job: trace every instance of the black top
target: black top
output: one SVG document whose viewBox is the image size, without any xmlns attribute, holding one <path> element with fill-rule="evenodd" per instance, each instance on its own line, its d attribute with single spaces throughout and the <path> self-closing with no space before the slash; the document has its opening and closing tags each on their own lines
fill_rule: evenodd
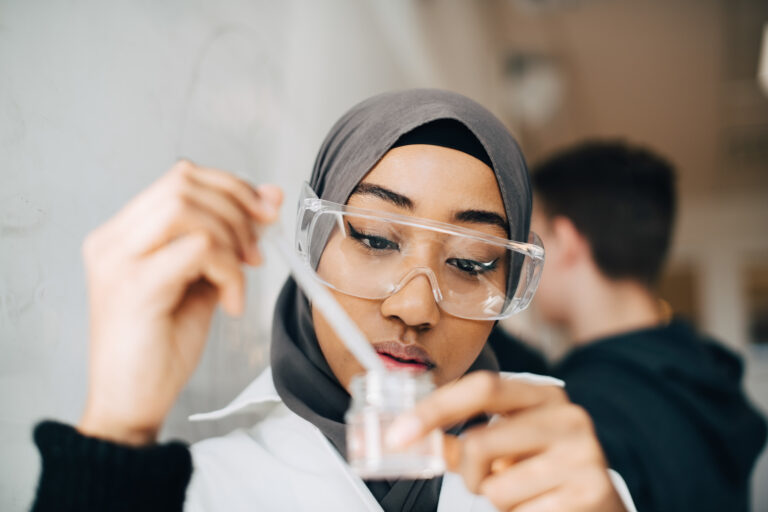
<svg viewBox="0 0 768 512">
<path fill-rule="evenodd" d="M 601 340 L 575 350 L 556 366 L 548 367 L 543 357 L 496 329 L 489 340 L 497 354 L 503 370 L 547 373 L 565 380 L 570 399 L 588 410 L 610 465 L 625 479 L 639 512 L 696 510 L 697 512 L 749 511 L 749 477 L 755 460 L 766 439 L 765 421 L 748 402 L 741 388 L 742 364 L 738 356 L 698 334 L 683 322 L 673 322 L 670 326 L 633 332 Z M 46 421 L 37 427 L 34 436 L 44 462 L 33 512 L 102 511 L 121 510 L 164 511 L 181 510 L 192 467 L 188 449 L 178 442 L 146 448 L 131 448 L 82 436 L 69 426 Z"/>
<path fill-rule="evenodd" d="M 709 339 L 702 337 L 686 323 L 678 320 L 665 327 L 640 330 L 596 341 L 571 351 L 559 364 L 544 372 L 564 380 L 569 398 L 588 411 L 595 425 L 596 432 L 611 467 L 624 478 L 639 511 L 723 511 L 736 512 L 749 510 L 749 479 L 755 461 L 766 441 L 766 423 L 749 402 L 742 389 L 742 361 L 737 355 Z M 538 365 L 540 373 L 545 362 L 520 343 L 496 331 L 490 340 L 497 353 L 502 371 L 526 371 L 526 367 Z"/>
</svg>

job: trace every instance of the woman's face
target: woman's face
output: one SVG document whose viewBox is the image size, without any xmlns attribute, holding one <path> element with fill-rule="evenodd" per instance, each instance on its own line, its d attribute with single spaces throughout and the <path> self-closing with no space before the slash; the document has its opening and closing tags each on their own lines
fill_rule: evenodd
<svg viewBox="0 0 768 512">
<path fill-rule="evenodd" d="M 347 205 L 451 223 L 505 238 L 509 235 L 502 226 L 506 223 L 504 206 L 493 171 L 481 161 L 460 151 L 431 145 L 407 145 L 390 150 L 365 177 L 351 196 Z M 430 369 L 438 386 L 462 376 L 478 356 L 493 326 L 493 321 L 467 320 L 446 314 L 437 305 L 428 278 L 422 274 L 411 279 L 397 293 L 383 300 L 362 299 L 333 291 L 335 297 L 367 337 L 387 366 L 426 370 Z M 313 308 L 313 320 L 320 347 L 334 374 L 347 389 L 352 377 L 363 372 L 363 368 L 342 343 L 320 313 Z M 333 251 L 327 248 L 320 260 L 319 269 L 333 264 Z M 470 221 L 456 221 L 458 214 L 465 211 L 485 212 L 479 215 L 463 215 Z M 417 361 L 403 364 L 402 359 Z"/>
</svg>

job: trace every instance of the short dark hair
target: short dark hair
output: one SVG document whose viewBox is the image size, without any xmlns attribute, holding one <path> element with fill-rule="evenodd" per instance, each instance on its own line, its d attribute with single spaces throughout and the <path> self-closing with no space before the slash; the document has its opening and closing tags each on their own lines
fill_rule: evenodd
<svg viewBox="0 0 768 512">
<path fill-rule="evenodd" d="M 620 141 L 591 141 L 576 145 L 554 155 L 535 167 L 532 173 L 533 189 L 544 213 L 550 217 L 563 216 L 571 220 L 576 228 L 589 242 L 597 266 L 606 276 L 613 279 L 631 278 L 650 286 L 657 280 L 669 247 L 676 206 L 675 170 L 665 159 L 644 148 L 632 146 Z"/>
</svg>

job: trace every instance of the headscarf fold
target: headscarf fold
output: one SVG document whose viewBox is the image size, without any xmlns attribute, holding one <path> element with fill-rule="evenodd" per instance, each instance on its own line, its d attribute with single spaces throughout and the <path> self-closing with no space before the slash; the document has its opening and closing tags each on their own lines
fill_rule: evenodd
<svg viewBox="0 0 768 512">
<path fill-rule="evenodd" d="M 455 120 L 468 129 L 484 149 L 484 154 L 475 147 L 452 142 L 445 144 L 484 160 L 489 159 L 502 195 L 512 240 L 527 241 L 530 221 L 531 197 L 527 168 L 518 145 L 500 121 L 479 104 L 458 94 L 440 90 L 416 89 L 377 95 L 352 108 L 334 125 L 322 145 L 313 169 L 310 185 L 320 198 L 345 204 L 359 182 L 393 146 L 407 144 L 401 138 L 420 126 L 439 120 Z M 342 456 L 346 456 L 344 413 L 349 406 L 350 397 L 331 370 L 319 347 L 313 326 L 310 304 L 290 277 L 280 293 L 274 313 L 271 348 L 271 361 L 274 383 L 280 397 L 292 411 L 313 424 L 325 435 Z M 428 480 L 371 481 L 365 483 L 385 511 L 436 510 L 442 478 Z M 483 369 L 498 370 L 498 365 L 492 351 L 486 346 L 468 371 Z M 468 138 L 461 136 L 458 140 L 466 142 Z"/>
</svg>

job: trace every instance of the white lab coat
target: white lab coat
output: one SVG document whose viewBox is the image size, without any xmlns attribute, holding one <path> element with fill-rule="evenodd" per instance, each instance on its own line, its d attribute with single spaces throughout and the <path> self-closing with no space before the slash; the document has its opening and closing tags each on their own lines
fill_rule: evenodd
<svg viewBox="0 0 768 512">
<path fill-rule="evenodd" d="M 236 413 L 247 412 L 255 414 L 256 422 L 252 427 L 235 431 L 227 435 L 202 441 L 192 446 L 194 471 L 187 493 L 185 508 L 186 512 L 217 511 L 235 512 L 244 511 L 383 511 L 360 477 L 356 476 L 319 429 L 287 408 L 275 390 L 269 367 L 233 401 L 221 410 L 190 416 L 193 421 L 220 419 Z M 468 491 L 457 474 L 445 473 L 439 499 L 438 512 L 490 512 L 495 510 L 489 501 Z M 624 481 L 614 471 L 611 476 L 629 511 L 636 512 Z M 562 383 L 556 379 L 526 374 L 506 374 L 507 377 L 524 379 L 536 382 Z"/>
</svg>

